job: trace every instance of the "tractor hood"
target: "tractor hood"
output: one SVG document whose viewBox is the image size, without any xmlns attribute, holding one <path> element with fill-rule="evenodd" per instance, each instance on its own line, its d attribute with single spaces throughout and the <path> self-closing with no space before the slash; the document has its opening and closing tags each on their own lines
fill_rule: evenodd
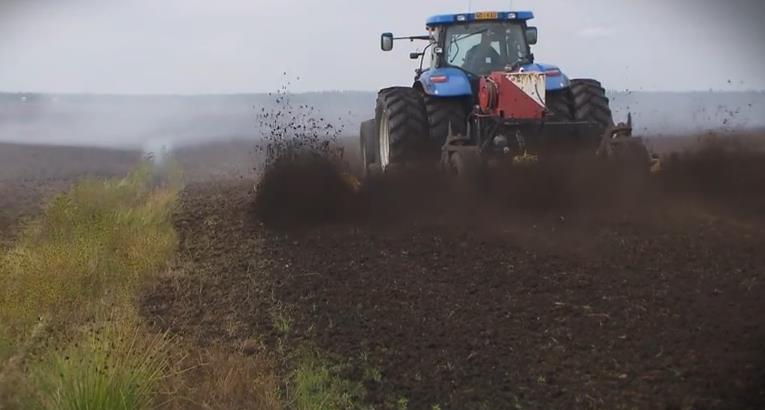
<svg viewBox="0 0 765 410">
<path fill-rule="evenodd" d="M 468 96 L 473 94 L 470 78 L 466 72 L 460 69 L 451 67 L 445 67 L 443 68 L 429 69 L 424 71 L 417 81 L 425 93 L 432 96 L 447 97 Z M 533 72 L 544 72 L 546 75 L 546 91 L 554 91 L 569 87 L 570 83 L 569 79 L 557 66 L 539 63 L 523 65 L 522 70 Z"/>
</svg>

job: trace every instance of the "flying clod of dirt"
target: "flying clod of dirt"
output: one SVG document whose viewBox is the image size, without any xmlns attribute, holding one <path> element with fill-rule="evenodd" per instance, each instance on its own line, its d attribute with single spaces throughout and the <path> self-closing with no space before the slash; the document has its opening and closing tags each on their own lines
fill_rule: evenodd
<svg viewBox="0 0 765 410">
<path fill-rule="evenodd" d="M 342 126 L 334 125 L 326 119 L 313 106 L 292 104 L 286 85 L 275 94 L 274 105 L 270 110 L 262 109 L 258 119 L 263 133 L 263 141 L 255 148 L 261 155 L 260 180 L 256 187 L 255 208 L 256 217 L 265 224 L 278 226 L 329 222 L 338 220 L 349 212 L 354 198 L 354 187 L 345 169 L 342 149 L 337 146 L 337 138 L 342 134 Z"/>
<path fill-rule="evenodd" d="M 355 192 L 341 172 L 336 162 L 315 152 L 307 151 L 279 157 L 270 163 L 256 188 L 255 209 L 256 216 L 265 224 L 283 226 L 310 223 L 319 223 L 336 221 L 348 214 L 351 210 Z"/>
</svg>

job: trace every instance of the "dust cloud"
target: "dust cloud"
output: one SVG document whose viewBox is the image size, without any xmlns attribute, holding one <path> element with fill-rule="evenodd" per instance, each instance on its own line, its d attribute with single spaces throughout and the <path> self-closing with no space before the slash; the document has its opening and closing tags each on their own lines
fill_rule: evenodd
<svg viewBox="0 0 765 410">
<path fill-rule="evenodd" d="M 50 95 L 44 94 L 0 93 L 0 142 L 141 149 L 152 141 L 163 141 L 175 147 L 210 142 L 233 140 L 257 140 L 264 130 L 258 124 L 257 113 L 274 105 L 274 98 L 267 94 L 172 96 Z M 765 129 L 765 92 L 652 93 L 636 91 L 611 91 L 610 96 L 616 121 L 625 119 L 628 112 L 633 114 L 637 134 L 646 136 L 687 135 L 711 130 L 725 132 L 759 129 Z M 374 92 L 319 92 L 293 95 L 293 103 L 315 106 L 317 115 L 344 129 L 344 136 L 355 136 L 361 121 L 372 117 L 376 96 Z"/>
</svg>

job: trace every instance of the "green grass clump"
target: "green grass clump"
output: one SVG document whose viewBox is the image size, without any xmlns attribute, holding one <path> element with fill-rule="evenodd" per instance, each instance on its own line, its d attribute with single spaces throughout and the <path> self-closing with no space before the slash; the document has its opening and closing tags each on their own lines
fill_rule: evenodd
<svg viewBox="0 0 765 410">
<path fill-rule="evenodd" d="M 290 394 L 293 408 L 300 410 L 322 410 L 353 409 L 364 408 L 363 403 L 365 392 L 363 386 L 359 383 L 344 379 L 338 375 L 339 369 L 320 357 L 317 353 L 308 351 L 303 353 L 293 374 Z"/>
<path fill-rule="evenodd" d="M 169 339 L 163 335 L 148 336 L 139 326 L 126 326 L 122 323 L 92 330 L 79 343 L 70 345 L 62 351 L 49 354 L 40 361 L 33 364 L 29 379 L 37 390 L 28 406 L 34 408 L 72 410 L 101 409 L 147 409 L 153 405 L 154 394 L 170 369 Z"/>
</svg>

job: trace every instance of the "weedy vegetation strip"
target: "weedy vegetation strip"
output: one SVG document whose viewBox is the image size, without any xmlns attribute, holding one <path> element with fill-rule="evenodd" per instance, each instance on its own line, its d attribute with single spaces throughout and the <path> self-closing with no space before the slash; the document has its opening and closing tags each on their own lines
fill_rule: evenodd
<svg viewBox="0 0 765 410">
<path fill-rule="evenodd" d="M 158 180 L 154 167 L 148 163 L 143 163 L 123 179 L 85 179 L 50 201 L 41 216 L 27 225 L 14 247 L 0 254 L 0 355 L 0 408 L 88 409 L 113 408 L 137 409 L 151 407 L 158 384 L 169 370 L 168 337 L 154 334 L 143 327 L 135 309 L 134 299 L 139 289 L 151 277 L 165 268 L 177 249 L 177 238 L 171 218 L 180 184 L 179 172 L 171 171 Z"/>
</svg>

